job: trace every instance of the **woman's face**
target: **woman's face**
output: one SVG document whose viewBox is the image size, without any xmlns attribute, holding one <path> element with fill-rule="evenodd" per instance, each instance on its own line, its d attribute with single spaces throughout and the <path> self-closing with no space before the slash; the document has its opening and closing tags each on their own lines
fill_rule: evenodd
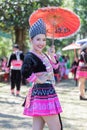
<svg viewBox="0 0 87 130">
<path fill-rule="evenodd" d="M 43 34 L 40 34 L 36 35 L 32 40 L 31 38 L 32 47 L 33 45 L 33 50 L 39 53 L 41 53 L 44 48 L 45 48 L 46 44 L 46 36 Z"/>
</svg>

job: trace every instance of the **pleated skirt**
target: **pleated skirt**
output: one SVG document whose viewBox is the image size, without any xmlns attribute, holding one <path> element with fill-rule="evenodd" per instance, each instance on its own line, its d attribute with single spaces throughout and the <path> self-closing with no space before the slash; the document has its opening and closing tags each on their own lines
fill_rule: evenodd
<svg viewBox="0 0 87 130">
<path fill-rule="evenodd" d="M 44 83 L 46 84 L 39 84 L 33 85 L 35 86 L 31 89 L 30 89 L 26 98 L 24 109 L 24 110 L 23 114 L 29 116 L 45 116 L 59 114 L 63 111 L 62 110 L 59 99 L 56 93 L 55 88 L 51 85 L 53 84 Z"/>
<path fill-rule="evenodd" d="M 87 67 L 80 67 L 80 65 L 77 69 L 76 75 L 76 79 L 83 78 L 87 78 Z"/>
</svg>

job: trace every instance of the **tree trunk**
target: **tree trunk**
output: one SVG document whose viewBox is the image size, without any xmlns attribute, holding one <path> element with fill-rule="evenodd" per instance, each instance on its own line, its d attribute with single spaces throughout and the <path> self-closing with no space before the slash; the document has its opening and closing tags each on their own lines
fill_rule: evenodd
<svg viewBox="0 0 87 130">
<path fill-rule="evenodd" d="M 15 28 L 15 43 L 18 44 L 20 49 L 24 52 L 26 51 L 26 46 L 27 48 L 26 41 L 26 33 L 27 29 L 25 28 Z"/>
</svg>

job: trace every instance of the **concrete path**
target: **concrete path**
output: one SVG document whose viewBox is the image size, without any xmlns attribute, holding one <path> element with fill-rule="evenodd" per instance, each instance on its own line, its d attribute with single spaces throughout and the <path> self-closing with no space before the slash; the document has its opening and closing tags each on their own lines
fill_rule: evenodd
<svg viewBox="0 0 87 130">
<path fill-rule="evenodd" d="M 75 87 L 75 85 L 74 81 L 70 79 L 71 80 L 65 80 L 57 84 L 56 90 L 60 99 L 61 104 L 63 109 L 63 113 L 61 115 L 63 123 L 64 129 L 65 130 L 87 130 L 87 101 L 80 101 L 79 98 L 79 94 L 78 87 Z M 1 84 L 0 82 L 0 130 L 32 130 L 32 119 L 31 117 L 27 117 L 22 114 L 23 113 L 23 109 L 22 104 L 29 88 L 30 87 L 24 86 L 22 86 L 21 91 L 21 97 L 18 97 L 10 95 L 10 85 L 8 84 Z M 44 129 L 44 130 L 48 130 L 47 124 Z"/>
</svg>

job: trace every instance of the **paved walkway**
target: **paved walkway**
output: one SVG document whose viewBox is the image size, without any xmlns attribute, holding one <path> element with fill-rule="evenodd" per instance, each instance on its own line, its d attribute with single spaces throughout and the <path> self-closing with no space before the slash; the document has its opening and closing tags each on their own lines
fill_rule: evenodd
<svg viewBox="0 0 87 130">
<path fill-rule="evenodd" d="M 75 84 L 73 80 L 66 80 L 61 82 L 57 85 L 56 90 L 59 96 L 61 103 L 61 104 L 63 108 L 63 113 L 61 114 L 64 128 L 64 130 L 87 130 L 87 101 L 81 101 L 79 100 L 78 87 L 75 87 Z M 11 96 L 9 92 L 10 92 L 10 85 L 8 84 L 1 84 L 0 82 L 0 130 L 32 130 L 32 118 L 24 116 L 22 113 L 23 111 L 23 107 L 21 106 L 23 102 L 27 92 L 29 88 L 30 87 L 24 86 L 22 86 L 21 91 L 21 95 L 22 97 Z M 48 130 L 48 128 L 49 127 L 45 126 L 44 130 Z"/>
</svg>

